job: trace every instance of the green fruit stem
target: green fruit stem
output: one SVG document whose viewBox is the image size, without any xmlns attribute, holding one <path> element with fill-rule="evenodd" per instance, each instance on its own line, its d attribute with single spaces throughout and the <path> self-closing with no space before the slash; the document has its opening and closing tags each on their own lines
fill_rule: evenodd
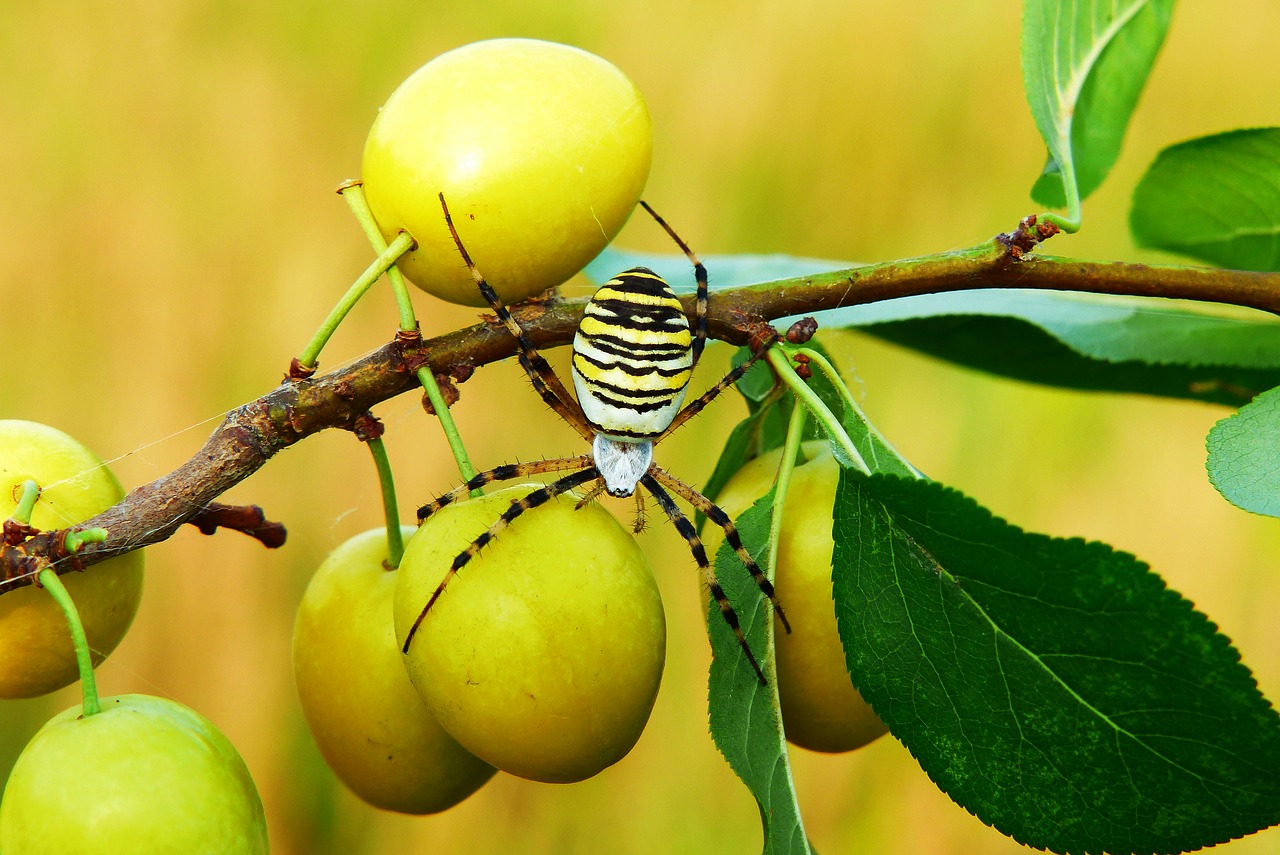
<svg viewBox="0 0 1280 855">
<path fill-rule="evenodd" d="M 396 260 L 410 250 L 415 244 L 414 237 L 403 231 L 391 244 L 381 251 L 378 257 L 361 275 L 332 310 L 298 358 L 299 363 L 306 368 L 314 368 L 320 352 L 336 329 L 356 303 L 388 269 L 392 269 Z"/>
<path fill-rule="evenodd" d="M 62 610 L 68 623 L 82 686 L 84 715 L 93 715 L 100 711 L 100 706 L 90 651 L 83 625 L 73 600 L 53 568 L 47 567 L 37 574 L 37 583 L 48 591 Z M 27 479 L 20 484 L 21 492 L 18 503 L 9 519 L 23 526 L 29 526 L 35 505 L 41 494 L 40 486 L 32 479 Z M 105 542 L 108 532 L 101 527 L 67 531 L 64 542 L 64 549 L 73 556 L 84 544 Z"/>
<path fill-rule="evenodd" d="M 343 185 L 337 192 L 343 196 L 375 251 L 381 253 L 388 246 L 374 219 L 361 185 L 357 183 Z M 387 271 L 388 280 L 392 288 L 400 316 L 400 331 L 412 332 L 417 329 L 417 322 L 406 282 L 398 267 L 392 266 Z"/>
<path fill-rule="evenodd" d="M 22 491 L 17 505 L 11 515 L 10 519 L 23 526 L 29 526 L 32 512 L 41 492 L 39 485 L 33 479 L 27 479 L 21 483 L 20 487 Z"/>
<path fill-rule="evenodd" d="M 418 370 L 416 374 L 425 391 L 439 421 L 463 479 L 468 481 L 478 473 L 472 464 L 434 375 L 427 366 Z M 360 183 L 351 183 L 339 188 L 339 192 L 346 201 L 369 241 L 376 251 L 383 253 L 387 245 L 368 205 Z M 400 315 L 400 331 L 417 333 L 418 325 L 404 277 L 398 268 L 392 265 L 386 272 L 393 291 Z"/>
<path fill-rule="evenodd" d="M 94 715 L 101 711 L 94 672 L 87 638 L 77 609 L 67 590 L 53 568 L 46 568 L 38 574 L 38 583 L 47 590 L 63 611 L 69 626 L 75 652 L 82 690 L 82 707 L 84 717 Z"/>
<path fill-rule="evenodd" d="M 768 565 L 771 569 L 776 566 L 783 512 L 791 478 L 801 446 L 805 424 L 808 416 L 808 409 L 802 406 L 794 406 L 791 412 L 782 454 L 776 479 L 768 545 Z"/>
<path fill-rule="evenodd" d="M 428 367 L 421 367 L 416 374 L 425 391 L 442 428 L 463 480 L 470 481 L 479 472 L 471 462 L 455 423 L 452 419 L 449 409 L 440 392 L 434 376 Z M 473 490 L 470 495 L 474 497 L 482 494 L 482 490 Z"/>
<path fill-rule="evenodd" d="M 392 472 L 385 446 L 381 438 L 374 438 L 366 441 L 373 458 L 380 482 L 387 532 L 387 559 L 384 565 L 390 570 L 398 567 L 403 556 L 404 542 L 399 521 L 398 507 Z"/>
</svg>

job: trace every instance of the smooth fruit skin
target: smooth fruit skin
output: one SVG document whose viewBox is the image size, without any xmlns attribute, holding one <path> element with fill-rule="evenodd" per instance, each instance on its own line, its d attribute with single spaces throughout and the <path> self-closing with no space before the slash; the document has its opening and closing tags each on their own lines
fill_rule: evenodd
<svg viewBox="0 0 1280 855">
<path fill-rule="evenodd" d="M 468 750 L 505 772 L 537 781 L 564 783 L 589 778 L 628 754 L 645 726 L 659 687 L 665 652 L 665 617 L 653 573 L 634 539 L 606 510 L 593 502 L 576 511 L 577 496 L 566 495 L 525 512 L 458 573 L 422 623 L 405 659 L 412 681 L 441 725 Z M 428 519 L 407 546 L 395 597 L 395 631 L 401 642 L 454 559 L 516 499 L 540 485 L 521 485 L 448 506 Z"/>
<path fill-rule="evenodd" d="M 786 738 L 797 746 L 821 752 L 841 752 L 858 748 L 888 732 L 886 727 L 852 685 L 838 634 L 832 595 L 831 568 L 832 549 L 832 516 L 839 469 L 825 442 L 809 442 L 803 448 L 810 459 L 794 469 L 784 507 L 774 585 L 793 629 L 790 635 L 778 631 L 775 640 L 778 689 Z M 750 461 L 729 482 L 715 501 L 734 519 L 772 488 L 782 450 L 777 450 Z M 710 546 L 718 548 L 721 539 L 715 526 L 707 526 Z"/>
<path fill-rule="evenodd" d="M 375 807 L 412 814 L 436 813 L 459 803 L 490 779 L 496 770 L 463 749 L 434 720 L 408 678 L 393 629 L 392 608 L 398 571 L 386 571 L 386 528 L 379 528 L 354 536 L 331 553 L 314 575 L 299 606 L 293 640 L 294 671 L 303 710 L 311 731 L 327 763 L 354 793 Z M 402 528 L 406 542 L 416 530 L 407 526 Z"/>
<path fill-rule="evenodd" d="M 600 57 L 566 45 L 527 39 L 499 39 L 466 45 L 439 56 L 416 71 L 390 96 L 372 125 L 363 154 L 362 179 L 371 211 L 388 241 L 404 228 L 418 240 L 418 248 L 397 262 L 402 272 L 417 286 L 447 301 L 472 306 L 486 306 L 446 228 L 437 194 L 444 192 L 454 221 L 473 260 L 505 303 L 518 302 L 564 282 L 594 258 L 622 227 L 640 197 L 652 162 L 652 126 L 646 105 L 635 86 L 619 69 Z"/>
<path fill-rule="evenodd" d="M 57 429 L 29 421 L 0 420 L 0 519 L 7 519 L 16 507 L 22 482 L 33 478 L 43 491 L 32 513 L 31 524 L 42 531 L 63 528 L 88 519 L 120 501 L 124 490 L 100 459 L 74 439 Z M 78 674 L 72 641 L 65 616 L 48 592 L 32 585 L 0 595 L 0 698 L 35 697 L 76 682 Z M 78 608 L 96 666 L 115 648 L 132 622 L 140 601 L 143 577 L 143 554 L 139 550 L 60 577 Z"/>
<path fill-rule="evenodd" d="M 244 762 L 229 741 L 208 720 L 181 704 L 152 696 L 126 695 L 102 699 L 102 712 L 82 719 L 79 704 L 51 719 L 26 746 L 11 772 L 0 807 L 0 850 L 7 855 L 135 855 L 140 852 L 149 855 L 255 855 L 269 850 L 262 804 Z"/>
</svg>

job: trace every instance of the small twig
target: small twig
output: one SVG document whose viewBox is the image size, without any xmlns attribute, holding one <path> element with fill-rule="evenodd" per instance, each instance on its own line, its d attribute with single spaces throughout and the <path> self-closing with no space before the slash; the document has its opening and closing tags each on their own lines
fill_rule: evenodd
<svg viewBox="0 0 1280 855">
<path fill-rule="evenodd" d="M 218 528 L 239 531 L 259 541 L 267 548 L 280 548 L 286 541 L 287 532 L 283 524 L 266 520 L 264 510 L 256 505 L 241 506 L 210 502 L 185 522 L 196 527 L 202 534 L 213 535 Z"/>
</svg>

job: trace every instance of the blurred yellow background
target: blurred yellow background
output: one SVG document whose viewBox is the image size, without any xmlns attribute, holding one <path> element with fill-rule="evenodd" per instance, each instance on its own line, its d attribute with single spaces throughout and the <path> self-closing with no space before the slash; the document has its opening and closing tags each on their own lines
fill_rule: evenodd
<svg viewBox="0 0 1280 855">
<path fill-rule="evenodd" d="M 0 323 L 7 367 L 0 385 L 0 417 L 35 419 L 71 432 L 108 460 L 127 487 L 155 479 L 194 454 L 221 413 L 271 389 L 333 302 L 373 256 L 333 187 L 357 173 L 364 136 L 379 104 L 409 72 L 442 51 L 481 38 L 519 35 L 569 42 L 612 59 L 646 95 L 656 126 L 655 164 L 646 195 L 700 253 L 771 252 L 870 261 L 959 247 L 1008 229 L 1033 208 L 1027 194 L 1044 158 L 1020 88 L 1017 0 L 911 4 L 809 0 L 745 3 L 623 2 L 152 2 L 0 3 L 0 156 L 6 201 L 0 208 Z M 664 524 L 642 536 L 664 592 L 670 629 L 667 673 L 650 726 L 631 756 L 588 783 L 552 787 L 501 776 L 465 804 L 434 818 L 379 813 L 350 796 L 325 768 L 303 725 L 289 666 L 293 612 L 310 573 L 333 546 L 382 520 L 370 457 L 351 436 L 332 432 L 289 449 L 226 498 L 260 504 L 290 528 L 289 545 L 275 554 L 231 532 L 208 539 L 189 529 L 149 551 L 146 599 L 131 634 L 98 674 L 104 693 L 147 692 L 177 699 L 209 716 L 241 750 L 263 794 L 276 853 L 741 853 L 759 849 L 757 808 L 710 743 L 705 709 L 707 661 L 694 566 L 682 541 Z M 879 427 L 918 466 L 1030 530 L 1103 539 L 1148 561 L 1232 636 L 1270 697 L 1280 697 L 1280 523 L 1247 515 L 1222 502 L 1203 476 L 1203 435 L 1227 411 L 1213 406 L 1042 389 L 960 370 L 851 334 L 828 339 Z M 1158 259 L 1133 247 L 1126 226 L 1127 194 L 1161 146 L 1197 135 L 1280 120 L 1280 7 L 1268 0 L 1182 4 L 1114 174 L 1086 204 L 1083 233 L 1054 239 L 1051 252 L 1097 258 Z M 900 744 L 886 738 L 853 756 L 793 755 L 808 832 L 824 853 L 1003 853 L 1023 850 L 939 794 Z M 513 363 L 478 371 L 454 411 L 478 465 L 576 451 L 577 437 L 545 410 Z M 380 406 L 405 513 L 458 481 L 440 433 L 410 394 Z M 698 483 L 742 405 L 726 399 L 661 448 L 664 465 Z M 397 317 L 383 287 L 359 306 L 323 355 L 328 368 L 388 341 Z M 46 699 L 0 704 L 0 775 L 46 717 L 78 700 L 71 688 Z M 473 322 L 477 313 L 417 297 L 428 335 Z M 621 236 L 629 248 L 671 251 L 662 232 L 639 217 Z M 1271 831 L 1222 847 L 1236 855 L 1277 851 L 1280 832 Z M 727 356 L 716 347 L 694 387 L 712 383 Z"/>
</svg>

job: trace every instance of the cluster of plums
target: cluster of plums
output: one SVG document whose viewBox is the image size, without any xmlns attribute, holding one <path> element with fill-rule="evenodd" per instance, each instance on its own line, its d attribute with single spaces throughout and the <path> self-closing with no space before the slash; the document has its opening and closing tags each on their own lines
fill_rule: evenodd
<svg viewBox="0 0 1280 855">
<path fill-rule="evenodd" d="M 295 672 L 304 710 L 315 739 L 330 766 L 355 793 L 378 807 L 410 813 L 438 813 L 467 797 L 499 770 L 536 781 L 573 782 L 595 775 L 627 754 L 643 731 L 659 687 L 666 644 L 663 609 L 649 565 L 629 532 L 598 504 L 575 509 L 577 497 L 566 496 L 526 513 L 459 573 L 425 619 L 406 656 L 400 652 L 405 634 L 457 555 L 516 498 L 536 487 L 524 484 L 444 508 L 413 532 L 399 570 L 386 569 L 386 531 L 378 528 L 354 537 L 332 553 L 314 577 L 299 610 L 294 639 Z M 830 594 L 831 521 L 838 465 L 821 442 L 806 447 L 811 458 L 794 470 L 775 573 L 795 630 L 777 638 L 777 678 L 786 733 L 793 744 L 834 753 L 857 748 L 885 733 L 885 728 L 849 682 Z M 776 452 L 751 462 L 728 484 L 721 497 L 727 512 L 739 513 L 768 491 L 779 460 Z"/>
<path fill-rule="evenodd" d="M 317 573 L 300 609 L 295 636 L 295 669 L 308 721 L 324 756 L 349 787 L 376 806 L 410 812 L 433 812 L 449 807 L 483 785 L 497 769 L 537 781 L 568 782 L 587 778 L 619 760 L 632 748 L 647 721 L 661 676 L 665 644 L 664 614 L 651 571 L 630 534 L 594 503 L 575 511 L 578 496 L 566 496 L 522 515 L 459 574 L 425 619 L 406 656 L 399 651 L 408 631 L 457 555 L 519 496 L 537 487 L 525 484 L 444 508 L 413 534 L 399 570 L 387 571 L 384 533 L 368 531 L 340 547 Z M 406 80 L 381 109 L 367 140 L 362 170 L 368 202 L 387 239 L 406 229 L 420 244 L 399 266 L 418 287 L 447 301 L 478 306 L 484 303 L 445 226 L 437 195 L 443 191 L 469 252 L 504 301 L 515 302 L 559 284 L 590 261 L 619 230 L 638 201 L 650 168 L 651 128 L 645 103 L 632 83 L 610 63 L 574 48 L 532 40 L 504 39 L 470 45 L 437 58 Z M 778 681 L 788 733 L 796 744 L 824 751 L 849 750 L 885 732 L 883 726 L 851 686 L 838 640 L 830 592 L 831 513 L 836 479 L 835 461 L 816 450 L 795 476 L 777 577 L 797 632 L 778 644 Z M 768 490 L 778 459 L 776 454 L 747 467 L 722 496 L 726 509 L 736 514 Z"/>
<path fill-rule="evenodd" d="M 374 806 L 409 813 L 437 813 L 468 797 L 500 770 L 536 781 L 573 782 L 592 776 L 626 756 L 645 726 L 658 689 L 665 655 L 665 617 L 651 569 L 632 536 L 603 508 L 567 495 L 522 515 L 453 580 L 402 654 L 408 630 L 458 554 L 531 485 L 522 485 L 447 506 L 407 535 L 407 549 L 398 569 L 387 569 L 386 530 L 365 531 L 334 550 L 314 576 L 297 613 L 293 649 L 299 695 L 311 730 L 328 764 L 353 791 Z M 649 116 L 636 87 L 610 63 L 575 48 L 533 40 L 504 39 L 470 45 L 440 56 L 408 78 L 383 106 L 368 137 L 361 171 L 369 205 L 388 239 L 407 229 L 419 247 L 398 263 L 408 278 L 424 290 L 453 302 L 480 306 L 480 297 L 444 226 L 437 195 L 444 192 L 469 249 L 505 302 L 524 300 L 566 280 L 599 252 L 628 219 L 648 176 L 652 146 Z M 0 848 L 4 853 L 266 851 L 262 806 L 242 759 L 208 721 L 181 705 L 151 696 L 105 698 L 102 713 L 83 717 L 78 706 L 50 720 L 19 757 L 0 805 Z M 831 516 L 837 464 L 819 448 L 797 469 L 788 501 L 775 583 L 796 631 L 778 639 L 778 682 L 787 734 L 796 744 L 822 751 L 848 750 L 881 735 L 883 727 L 850 685 L 836 631 L 830 593 Z M 18 485 L 29 477 L 45 488 L 31 521 L 36 528 L 58 529 L 90 517 L 121 499 L 120 485 L 98 459 L 65 434 L 30 422 L 0 422 L 0 514 L 12 513 Z M 33 586 L 0 596 L 0 697 L 30 697 L 74 682 L 76 663 L 64 617 L 47 593 Z M 136 612 L 142 583 L 142 554 L 134 552 L 65 577 L 96 655 L 105 657 L 118 643 Z M 725 509 L 736 514 L 769 489 L 777 455 L 749 463 L 720 496 Z"/>
</svg>

